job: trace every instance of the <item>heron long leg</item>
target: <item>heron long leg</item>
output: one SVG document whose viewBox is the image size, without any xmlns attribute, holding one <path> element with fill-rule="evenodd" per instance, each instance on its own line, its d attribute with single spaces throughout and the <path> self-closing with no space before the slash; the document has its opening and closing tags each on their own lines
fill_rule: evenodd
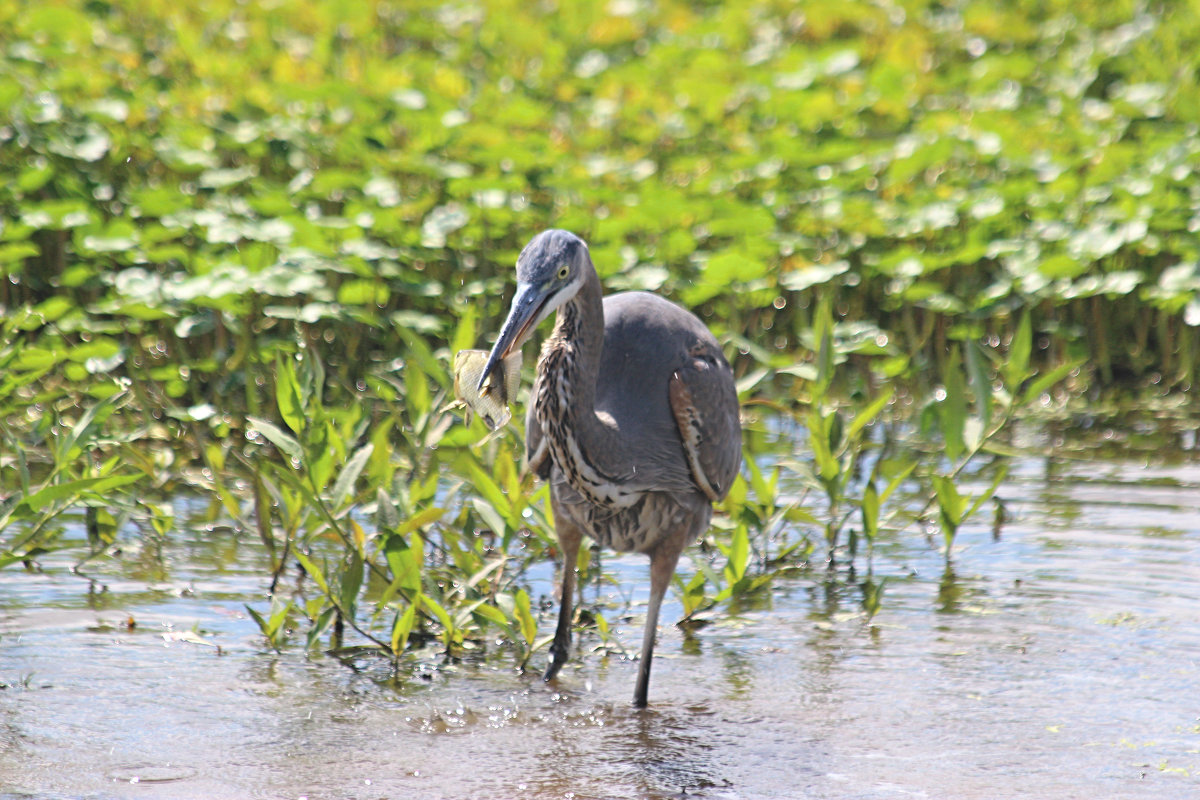
<svg viewBox="0 0 1200 800">
<path fill-rule="evenodd" d="M 633 702 L 636 707 L 642 708 L 646 706 L 649 680 L 657 630 L 657 623 L 661 604 L 676 567 L 680 553 L 689 540 L 681 535 L 663 541 L 652 554 L 650 567 L 651 579 L 650 595 L 646 618 L 637 680 Z"/>
<path fill-rule="evenodd" d="M 563 557 L 560 610 L 555 635 L 549 651 L 549 661 L 542 680 L 549 681 L 554 678 L 569 656 L 575 587 L 577 558 L 582 536 L 582 532 L 555 508 L 555 516 L 557 533 Z"/>
</svg>

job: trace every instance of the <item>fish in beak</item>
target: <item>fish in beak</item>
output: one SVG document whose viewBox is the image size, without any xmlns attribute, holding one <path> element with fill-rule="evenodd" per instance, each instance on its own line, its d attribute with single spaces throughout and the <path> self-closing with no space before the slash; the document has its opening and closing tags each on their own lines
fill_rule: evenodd
<svg viewBox="0 0 1200 800">
<path fill-rule="evenodd" d="M 490 386 L 505 385 L 505 375 L 499 375 L 500 381 L 490 380 L 494 372 L 503 368 L 503 362 L 515 352 L 519 353 L 522 346 L 529 338 L 533 330 L 550 312 L 548 302 L 552 292 L 545 288 L 536 287 L 530 284 L 523 283 L 518 285 L 508 316 L 481 372 L 476 389 L 481 393 L 485 392 L 485 383 Z"/>
</svg>

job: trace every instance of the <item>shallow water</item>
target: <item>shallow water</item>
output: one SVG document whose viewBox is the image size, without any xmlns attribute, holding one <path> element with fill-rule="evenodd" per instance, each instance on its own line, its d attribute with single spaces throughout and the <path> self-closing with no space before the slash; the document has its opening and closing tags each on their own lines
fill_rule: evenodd
<svg viewBox="0 0 1200 800">
<path fill-rule="evenodd" d="M 882 611 L 868 624 L 842 580 L 826 583 L 820 571 L 775 584 L 764 607 L 740 612 L 687 637 L 673 625 L 662 626 L 647 711 L 629 706 L 637 662 L 595 651 L 574 659 L 554 687 L 500 665 L 439 667 L 396 683 L 382 664 L 267 652 L 242 603 L 263 607 L 263 565 L 255 547 L 226 533 L 198 531 L 158 552 L 130 550 L 94 568 L 102 593 L 66 570 L 68 557 L 46 559 L 46 573 L 0 572 L 0 797 L 171 798 L 1016 798 L 1198 798 L 1200 790 L 1200 464 L 1025 460 L 1017 463 L 1003 493 L 1011 518 L 995 540 L 989 527 L 964 528 L 949 571 L 937 551 L 912 531 L 881 547 L 874 560 L 875 577 L 888 576 Z M 635 652 L 647 571 L 644 559 L 607 557 L 604 567 L 625 579 L 634 614 L 609 616 L 617 639 Z M 551 593 L 547 567 L 533 590 Z M 679 618 L 678 605 L 667 606 L 663 620 Z"/>
</svg>

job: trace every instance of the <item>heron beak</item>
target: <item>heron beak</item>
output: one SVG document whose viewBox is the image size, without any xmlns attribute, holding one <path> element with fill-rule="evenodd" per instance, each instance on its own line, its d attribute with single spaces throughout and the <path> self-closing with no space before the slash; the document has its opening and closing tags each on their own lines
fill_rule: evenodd
<svg viewBox="0 0 1200 800">
<path fill-rule="evenodd" d="M 505 357 L 522 346 L 541 317 L 541 312 L 551 294 L 547 289 L 536 287 L 531 284 L 519 283 L 508 316 L 503 325 L 497 340 L 490 353 L 481 375 L 477 389 L 482 391 L 490 376 L 499 366 Z"/>
</svg>

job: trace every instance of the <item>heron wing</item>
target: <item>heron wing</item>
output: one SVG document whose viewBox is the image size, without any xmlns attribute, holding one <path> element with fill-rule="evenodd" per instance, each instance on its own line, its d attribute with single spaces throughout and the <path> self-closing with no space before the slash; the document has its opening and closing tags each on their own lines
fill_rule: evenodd
<svg viewBox="0 0 1200 800">
<path fill-rule="evenodd" d="M 686 362 L 672 374 L 669 386 L 670 405 L 680 432 L 687 461 L 695 483 L 711 501 L 718 501 L 727 494 L 739 468 L 741 459 L 741 434 L 735 385 L 730 368 L 720 351 L 703 340 L 692 347 Z"/>
</svg>

